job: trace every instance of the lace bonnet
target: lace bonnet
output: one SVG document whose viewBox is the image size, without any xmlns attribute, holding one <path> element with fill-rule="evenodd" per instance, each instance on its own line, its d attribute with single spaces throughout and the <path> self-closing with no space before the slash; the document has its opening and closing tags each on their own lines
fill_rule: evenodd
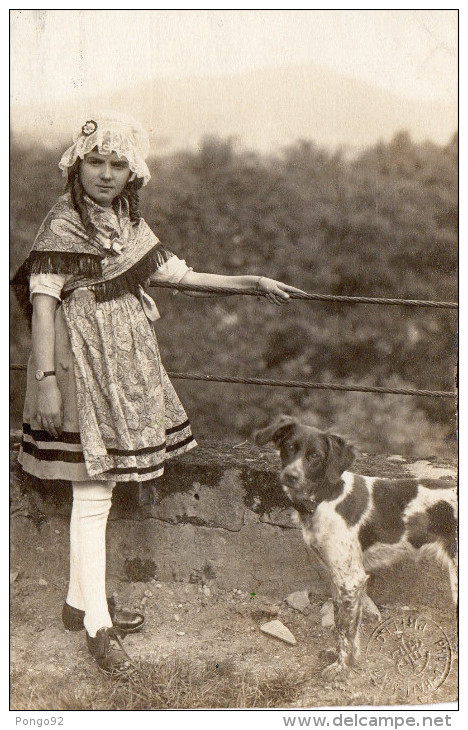
<svg viewBox="0 0 468 730">
<path fill-rule="evenodd" d="M 147 183 L 151 176 L 145 160 L 149 150 L 149 136 L 139 123 L 130 117 L 113 112 L 109 113 L 105 112 L 94 116 L 85 122 L 78 133 L 73 136 L 74 144 L 65 151 L 59 163 L 59 167 L 65 176 L 78 157 L 83 159 L 86 154 L 97 147 L 100 154 L 108 154 L 115 152 L 120 158 L 125 157 L 128 161 L 130 169 L 139 178 L 143 178 L 143 186 Z"/>
</svg>

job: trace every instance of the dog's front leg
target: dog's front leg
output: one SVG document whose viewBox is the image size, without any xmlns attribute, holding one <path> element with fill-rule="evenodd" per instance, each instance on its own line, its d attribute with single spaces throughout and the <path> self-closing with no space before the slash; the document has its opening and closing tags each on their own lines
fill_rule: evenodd
<svg viewBox="0 0 468 730">
<path fill-rule="evenodd" d="M 362 600 L 365 590 L 367 575 L 363 572 L 334 583 L 334 601 L 338 656 L 334 663 L 325 668 L 323 675 L 326 679 L 333 679 L 345 672 L 358 660 L 360 648 L 360 639 L 359 632 L 362 610 Z"/>
<path fill-rule="evenodd" d="M 344 585 L 340 587 L 338 599 L 334 603 L 337 618 L 336 623 L 338 635 L 338 650 L 339 654 L 338 659 L 345 666 L 351 666 L 358 660 L 360 652 L 360 636 L 359 631 L 361 622 L 363 603 L 363 596 L 365 592 L 366 576 L 358 584 Z"/>
</svg>

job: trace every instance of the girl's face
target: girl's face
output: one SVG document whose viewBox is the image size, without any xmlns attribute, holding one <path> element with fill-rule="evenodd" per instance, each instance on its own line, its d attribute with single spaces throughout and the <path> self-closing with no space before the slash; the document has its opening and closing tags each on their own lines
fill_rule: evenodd
<svg viewBox="0 0 468 730">
<path fill-rule="evenodd" d="M 108 154 L 102 154 L 97 151 L 93 150 L 85 155 L 83 160 L 80 164 L 79 171 L 79 177 L 83 187 L 88 196 L 101 206 L 106 207 L 110 207 L 114 198 L 118 196 L 124 189 L 131 173 L 128 162 L 125 158 L 119 158 L 115 152 Z"/>
</svg>

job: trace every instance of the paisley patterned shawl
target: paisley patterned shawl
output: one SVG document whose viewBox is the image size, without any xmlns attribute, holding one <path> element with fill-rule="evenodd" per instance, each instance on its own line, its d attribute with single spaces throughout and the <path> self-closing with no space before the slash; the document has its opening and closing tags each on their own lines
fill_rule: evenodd
<svg viewBox="0 0 468 730">
<path fill-rule="evenodd" d="M 35 273 L 55 273 L 69 276 L 62 293 L 65 297 L 78 287 L 91 287 L 99 301 L 113 299 L 126 291 L 137 292 L 138 287 L 160 266 L 173 256 L 172 252 L 162 246 L 156 236 L 143 219 L 134 226 L 128 218 L 128 211 L 121 206 L 117 216 L 112 209 L 103 208 L 86 197 L 86 201 L 90 217 L 98 232 L 94 240 L 90 239 L 71 200 L 71 196 L 68 192 L 61 196 L 42 223 L 30 253 L 13 278 L 11 283 L 23 311 L 30 317 L 32 310 L 29 300 L 29 277 Z M 112 249 L 111 241 L 118 241 L 118 254 Z"/>
</svg>

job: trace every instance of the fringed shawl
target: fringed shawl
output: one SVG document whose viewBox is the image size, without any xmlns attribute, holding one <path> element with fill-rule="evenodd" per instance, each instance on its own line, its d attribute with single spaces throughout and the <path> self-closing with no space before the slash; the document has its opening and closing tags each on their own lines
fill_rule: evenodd
<svg viewBox="0 0 468 730">
<path fill-rule="evenodd" d="M 62 292 L 62 297 L 66 297 L 77 287 L 87 287 L 93 290 L 97 299 L 101 301 L 112 299 L 128 291 L 136 293 L 140 285 L 174 254 L 161 245 L 158 239 L 143 219 L 134 225 L 129 219 L 128 211 L 121 208 L 118 215 L 113 213 L 113 209 L 103 208 L 89 198 L 85 198 L 90 218 L 98 233 L 91 241 L 68 192 L 61 196 L 42 223 L 30 253 L 13 278 L 12 286 L 25 314 L 30 317 L 32 310 L 29 300 L 29 279 L 31 274 L 40 273 L 64 274 L 69 276 Z"/>
</svg>

